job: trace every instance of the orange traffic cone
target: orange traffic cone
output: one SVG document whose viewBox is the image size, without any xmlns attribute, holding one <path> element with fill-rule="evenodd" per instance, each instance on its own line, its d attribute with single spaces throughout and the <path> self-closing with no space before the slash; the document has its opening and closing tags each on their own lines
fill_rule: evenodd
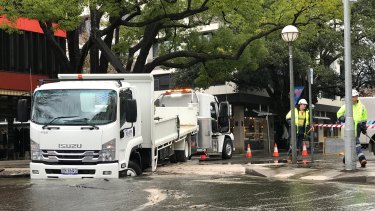
<svg viewBox="0 0 375 211">
<path fill-rule="evenodd" d="M 307 158 L 308 154 L 306 146 L 306 144 L 304 141 L 303 146 L 302 154 L 303 160 L 303 164 L 307 164 Z"/>
<path fill-rule="evenodd" d="M 277 149 L 277 145 L 275 142 L 273 155 L 274 157 L 278 157 L 279 156 L 278 147 Z"/>
<path fill-rule="evenodd" d="M 250 148 L 250 144 L 248 144 L 247 149 L 246 156 L 247 158 L 251 158 L 252 157 L 252 153 Z"/>
<path fill-rule="evenodd" d="M 201 160 L 203 160 L 207 158 L 207 154 L 202 154 L 200 157 Z"/>
<path fill-rule="evenodd" d="M 274 148 L 273 157 L 275 157 L 274 163 L 278 163 L 278 158 L 276 157 L 279 157 L 279 153 L 278 150 L 277 145 L 275 142 Z"/>
</svg>

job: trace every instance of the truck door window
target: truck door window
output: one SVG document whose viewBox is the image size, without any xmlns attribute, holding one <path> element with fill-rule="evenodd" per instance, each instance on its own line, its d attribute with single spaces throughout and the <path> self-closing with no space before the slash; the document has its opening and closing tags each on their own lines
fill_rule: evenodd
<svg viewBox="0 0 375 211">
<path fill-rule="evenodd" d="M 218 133 L 218 126 L 217 115 L 216 106 L 215 102 L 211 102 L 210 105 L 211 121 L 212 132 L 216 133 L 217 131 Z"/>
<path fill-rule="evenodd" d="M 123 125 L 126 121 L 125 122 L 126 116 L 125 105 L 125 101 L 129 99 L 132 99 L 132 91 L 129 89 L 125 89 L 127 90 L 121 90 L 119 95 L 120 97 L 120 125 L 123 126 Z"/>
<path fill-rule="evenodd" d="M 216 104 L 213 102 L 210 103 L 210 108 L 211 118 L 215 119 L 216 121 L 217 117 Z"/>
</svg>

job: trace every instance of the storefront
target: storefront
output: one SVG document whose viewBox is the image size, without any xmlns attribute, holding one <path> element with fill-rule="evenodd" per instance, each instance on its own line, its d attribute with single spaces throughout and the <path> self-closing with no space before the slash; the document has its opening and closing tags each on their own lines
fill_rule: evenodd
<svg viewBox="0 0 375 211">
<path fill-rule="evenodd" d="M 30 149 L 29 128 L 29 123 L 22 123 L 16 122 L 12 123 L 5 121 L 0 121 L 0 160 L 11 160 L 30 159 Z"/>
</svg>

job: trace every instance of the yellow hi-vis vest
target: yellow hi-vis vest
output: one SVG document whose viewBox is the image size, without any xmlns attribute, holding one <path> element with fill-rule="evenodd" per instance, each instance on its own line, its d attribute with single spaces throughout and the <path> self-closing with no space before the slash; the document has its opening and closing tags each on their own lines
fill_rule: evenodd
<svg viewBox="0 0 375 211">
<path fill-rule="evenodd" d="M 357 131 L 357 125 L 362 122 L 367 121 L 367 111 L 365 106 L 358 100 L 358 102 L 354 105 L 353 106 L 353 116 L 355 132 Z M 338 110 L 337 114 L 337 118 L 342 117 L 340 116 L 345 116 L 345 105 L 344 105 Z"/>
<path fill-rule="evenodd" d="M 309 124 L 309 110 L 305 110 L 304 121 L 303 120 L 304 124 L 300 124 L 299 111 L 296 107 L 295 109 L 295 124 L 297 128 L 297 132 L 298 131 L 298 127 L 302 127 L 301 126 L 306 128 Z M 286 119 L 291 119 L 291 112 L 290 110 L 286 116 Z"/>
</svg>

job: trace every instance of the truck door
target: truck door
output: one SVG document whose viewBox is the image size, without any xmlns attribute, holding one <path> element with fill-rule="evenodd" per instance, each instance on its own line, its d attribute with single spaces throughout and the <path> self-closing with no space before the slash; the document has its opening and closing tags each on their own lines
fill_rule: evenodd
<svg viewBox="0 0 375 211">
<path fill-rule="evenodd" d="M 218 123 L 219 131 L 222 133 L 229 133 L 230 131 L 230 124 L 229 117 L 230 119 L 229 107 L 230 109 L 229 102 L 227 101 L 223 101 L 225 102 L 220 102 L 219 107 L 219 112 Z"/>
</svg>

